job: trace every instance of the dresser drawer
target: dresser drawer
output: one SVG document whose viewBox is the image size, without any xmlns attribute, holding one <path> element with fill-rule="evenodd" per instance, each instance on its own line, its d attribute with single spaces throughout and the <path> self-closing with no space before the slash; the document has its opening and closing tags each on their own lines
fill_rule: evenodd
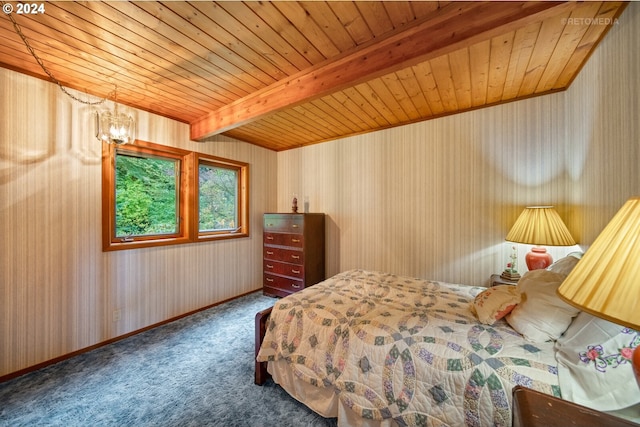
<svg viewBox="0 0 640 427">
<path fill-rule="evenodd" d="M 304 266 L 302 265 L 285 263 L 267 260 L 263 260 L 263 271 L 266 273 L 272 273 L 302 279 L 304 278 Z"/>
<path fill-rule="evenodd" d="M 302 251 L 285 249 L 266 246 L 263 249 L 263 259 L 268 260 L 278 261 L 297 264 L 302 265 L 304 264 L 304 256 Z"/>
<path fill-rule="evenodd" d="M 304 217 L 303 215 L 286 215 L 270 214 L 263 217 L 264 224 L 263 224 L 265 233 L 271 231 L 275 232 L 296 233 L 303 233 Z"/>
<path fill-rule="evenodd" d="M 300 234 L 276 233 L 268 232 L 264 232 L 264 245 L 275 245 L 295 247 L 302 248 L 304 244 L 304 236 Z"/>
<path fill-rule="evenodd" d="M 263 294 L 274 297 L 285 297 L 322 281 L 325 277 L 325 213 L 276 213 L 265 213 L 263 217 Z"/>
<path fill-rule="evenodd" d="M 276 288 L 289 293 L 293 293 L 301 290 L 304 288 L 304 284 L 303 280 L 299 280 L 282 277 L 264 273 L 264 281 L 263 285 L 266 287 Z"/>
</svg>

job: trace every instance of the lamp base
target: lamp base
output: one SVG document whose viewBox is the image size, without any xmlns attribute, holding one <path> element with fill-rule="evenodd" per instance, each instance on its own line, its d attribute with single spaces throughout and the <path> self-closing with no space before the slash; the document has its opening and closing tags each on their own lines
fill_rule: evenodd
<svg viewBox="0 0 640 427">
<path fill-rule="evenodd" d="M 640 388 L 640 346 L 637 346 L 634 351 L 632 357 L 632 365 L 636 380 L 639 388 Z"/>
<path fill-rule="evenodd" d="M 527 266 L 529 270 L 545 269 L 552 264 L 553 260 L 550 254 L 548 254 L 546 249 L 542 247 L 536 246 L 531 248 L 531 252 L 529 252 L 525 255 L 525 259 Z"/>
</svg>

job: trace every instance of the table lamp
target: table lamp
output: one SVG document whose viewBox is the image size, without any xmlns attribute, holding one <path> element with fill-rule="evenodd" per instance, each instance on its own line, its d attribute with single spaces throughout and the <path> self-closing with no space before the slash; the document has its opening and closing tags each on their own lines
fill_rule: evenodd
<svg viewBox="0 0 640 427">
<path fill-rule="evenodd" d="M 640 330 L 640 197 L 634 197 L 627 201 L 596 239 L 557 290 L 560 297 L 570 304 L 593 315 L 632 329 Z M 635 349 L 632 358 L 633 370 L 640 388 L 640 346 Z"/>
<path fill-rule="evenodd" d="M 529 270 L 543 269 L 549 266 L 553 261 L 551 256 L 542 245 L 551 246 L 572 246 L 576 244 L 568 229 L 553 206 L 533 206 L 525 208 L 516 221 L 507 235 L 506 240 L 511 242 L 535 245 L 525 257 L 526 264 Z"/>
</svg>

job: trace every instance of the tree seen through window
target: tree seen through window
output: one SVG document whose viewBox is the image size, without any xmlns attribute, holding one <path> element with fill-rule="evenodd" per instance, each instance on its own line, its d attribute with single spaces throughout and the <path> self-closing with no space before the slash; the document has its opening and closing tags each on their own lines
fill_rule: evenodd
<svg viewBox="0 0 640 427">
<path fill-rule="evenodd" d="M 238 187 L 237 174 L 236 170 L 219 167 L 204 163 L 201 163 L 199 167 L 199 231 L 234 230 L 237 226 L 237 199 Z"/>
<path fill-rule="evenodd" d="M 117 154 L 116 159 L 116 237 L 165 234 L 178 232 L 178 215 L 179 161 L 171 159 L 162 159 L 150 157 L 141 157 L 124 154 Z"/>
</svg>

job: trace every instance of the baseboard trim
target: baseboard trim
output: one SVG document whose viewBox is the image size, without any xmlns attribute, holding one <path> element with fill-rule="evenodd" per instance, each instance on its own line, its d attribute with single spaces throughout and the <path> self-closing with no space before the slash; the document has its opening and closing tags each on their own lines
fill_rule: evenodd
<svg viewBox="0 0 640 427">
<path fill-rule="evenodd" d="M 224 300 L 203 307 L 180 315 L 134 331 L 110 339 L 57 357 L 19 370 L 11 373 L 0 376 L 0 383 L 2 383 L 57 363 L 96 349 L 116 342 L 152 329 L 175 321 L 214 307 L 234 300 L 257 292 L 262 292 L 262 288 L 255 290 Z"/>
</svg>

